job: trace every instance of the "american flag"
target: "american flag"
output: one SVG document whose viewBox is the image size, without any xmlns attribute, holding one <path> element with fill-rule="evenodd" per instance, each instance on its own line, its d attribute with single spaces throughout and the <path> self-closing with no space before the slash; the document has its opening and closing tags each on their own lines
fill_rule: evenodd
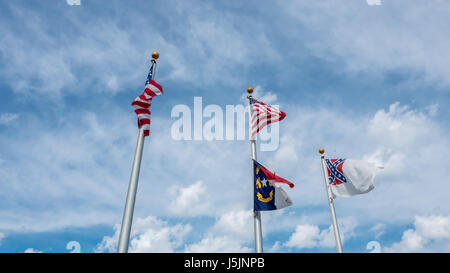
<svg viewBox="0 0 450 273">
<path fill-rule="evenodd" d="M 269 105 L 263 103 L 252 98 L 250 98 L 251 114 L 251 118 L 250 129 L 252 137 L 258 133 L 262 128 L 271 123 L 277 122 L 282 120 L 286 117 L 285 113 Z"/>
<path fill-rule="evenodd" d="M 156 96 L 161 95 L 163 92 L 162 86 L 155 82 L 152 78 L 153 64 L 148 74 L 147 79 L 143 93 L 136 98 L 132 103 L 134 110 L 138 117 L 138 127 L 144 129 L 144 136 L 149 136 L 150 132 L 150 115 L 151 113 L 149 109 L 151 104 L 152 98 Z"/>
</svg>

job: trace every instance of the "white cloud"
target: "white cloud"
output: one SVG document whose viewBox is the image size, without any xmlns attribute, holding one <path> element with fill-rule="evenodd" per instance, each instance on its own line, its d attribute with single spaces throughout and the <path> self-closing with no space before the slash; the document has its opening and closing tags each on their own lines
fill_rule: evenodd
<svg viewBox="0 0 450 273">
<path fill-rule="evenodd" d="M 207 213 L 211 208 L 211 204 L 208 196 L 206 187 L 204 185 L 203 181 L 198 181 L 184 188 L 179 185 L 174 185 L 169 188 L 169 193 L 173 199 L 172 204 L 169 208 L 169 211 L 175 215 L 189 216 L 202 215 Z"/>
<path fill-rule="evenodd" d="M 192 244 L 186 246 L 185 252 L 192 253 L 190 252 L 199 253 L 214 253 L 229 252 L 233 253 L 244 252 L 251 252 L 252 250 L 247 247 L 242 245 L 242 242 L 230 236 L 218 236 L 206 235 L 200 242 Z"/>
<path fill-rule="evenodd" d="M 23 99 L 56 98 L 86 92 L 109 92 L 113 94 L 143 81 L 147 68 L 143 61 L 154 48 L 160 50 L 162 66 L 158 66 L 157 79 L 178 81 L 205 86 L 223 83 L 246 88 L 249 76 L 242 72 L 257 64 L 268 63 L 284 55 L 275 53 L 261 22 L 221 10 L 212 4 L 170 3 L 160 9 L 176 7 L 170 16 L 163 17 L 164 32 L 156 27 L 147 35 L 145 11 L 131 12 L 133 20 L 128 27 L 112 19 L 97 21 L 96 16 L 67 17 L 67 35 L 60 35 L 40 12 L 10 3 L 12 20 L 0 19 L 1 26 L 5 31 L 0 48 L 3 61 L 8 64 L 0 69 L 0 75 Z M 263 215 L 264 232 L 286 231 L 299 225 L 317 227 L 329 222 L 322 175 L 317 149 L 325 145 L 327 156 L 361 158 L 386 166 L 375 180 L 375 190 L 367 195 L 336 201 L 338 216 L 360 215 L 361 222 L 403 222 L 418 214 L 426 215 L 431 212 L 449 213 L 445 188 L 446 157 L 449 152 L 448 130 L 434 120 L 439 104 L 432 104 L 423 111 L 395 102 L 386 109 L 364 115 L 358 113 L 286 104 L 287 118 L 280 124 L 281 146 L 275 153 L 261 153 L 260 159 L 282 176 L 295 182 L 297 186 L 288 193 L 295 202 L 290 212 L 310 206 L 319 210 L 305 222 L 278 212 Z M 73 117 L 62 114 L 56 122 L 48 125 L 33 116 L 22 124 L 24 130 L 13 136 L 1 135 L 0 196 L 0 229 L 23 230 L 48 230 L 75 225 L 82 226 L 119 222 L 121 216 L 136 136 L 135 117 L 119 111 L 115 113 L 104 111 L 104 115 L 76 112 Z M 137 219 L 144 219 L 150 207 L 155 218 L 162 215 L 219 217 L 203 239 L 185 249 L 204 249 L 209 242 L 218 241 L 218 250 L 235 249 L 244 251 L 251 243 L 252 223 L 247 211 L 252 205 L 248 142 L 205 142 L 173 141 L 167 128 L 171 120 L 154 116 L 152 120 L 152 137 L 146 141 L 136 208 Z M 434 34 L 448 28 L 447 15 L 436 5 L 422 3 L 405 5 L 390 3 L 378 8 L 356 9 L 356 4 L 342 5 L 336 2 L 319 3 L 279 2 L 299 24 L 292 22 L 281 30 L 302 29 L 315 35 L 298 35 L 293 31 L 316 56 L 345 64 L 346 71 L 380 72 L 402 69 L 423 73 L 425 79 L 449 85 L 448 56 L 443 54 L 450 43 L 445 36 L 436 48 Z M 134 249 L 151 251 L 156 248 L 172 251 L 183 246 L 172 234 L 187 232 L 185 224 L 178 227 L 149 220 L 148 225 L 163 227 L 160 244 L 144 228 L 135 241 Z M 329 229 L 319 230 L 307 238 L 318 246 L 333 245 Z M 256 84 L 254 96 L 269 104 L 277 103 L 278 95 Z M 2 114 L 0 124 L 11 124 L 19 116 Z M 419 233 L 413 230 L 404 236 L 413 242 Z M 104 249 L 116 246 L 105 238 Z M 289 55 L 306 54 L 312 52 L 299 50 Z M 24 22 L 16 32 L 14 21 Z M 416 18 L 429 18 L 428 14 L 437 15 L 425 22 Z M 303 240 L 293 237 L 291 244 Z M 232 238 L 229 246 L 222 241 Z M 433 238 L 429 233 L 420 237 Z M 34 133 L 34 139 L 24 132 Z M 379 234 L 383 228 L 372 230 Z"/>
<path fill-rule="evenodd" d="M 264 252 L 273 253 L 279 252 L 282 246 L 282 245 L 280 241 L 276 241 L 269 249 Z"/>
<path fill-rule="evenodd" d="M 372 76 L 382 76 L 384 72 L 396 71 L 407 71 L 414 74 L 420 73 L 421 77 L 411 77 L 410 81 L 431 81 L 436 84 L 448 86 L 450 82 L 448 62 L 450 58 L 447 54 L 443 54 L 450 45 L 450 39 L 440 34 L 450 27 L 446 11 L 450 5 L 448 1 L 417 1 L 405 0 L 403 1 L 387 1 L 376 8 L 369 6 L 361 5 L 361 1 L 355 1 L 344 4 L 338 1 L 284 1 L 279 3 L 281 8 L 290 18 L 300 22 L 310 35 L 298 35 L 302 43 L 308 46 L 307 52 L 332 62 L 336 63 L 347 71 L 368 73 Z M 295 33 L 294 27 L 289 27 L 291 31 Z"/>
<path fill-rule="evenodd" d="M 129 252 L 175 252 L 176 248 L 180 247 L 183 243 L 186 236 L 193 230 L 189 224 L 184 225 L 180 224 L 170 225 L 165 221 L 161 220 L 156 217 L 149 216 L 145 218 L 138 218 L 134 221 L 130 241 Z M 117 250 L 118 240 L 120 232 L 120 225 L 115 225 L 115 232 L 113 236 L 105 236 L 96 248 L 96 252 L 114 252 Z"/>
<path fill-rule="evenodd" d="M 266 104 L 272 104 L 276 103 L 277 99 L 277 95 L 271 91 L 264 90 L 263 86 L 257 85 L 253 87 L 253 91 L 252 96 L 256 99 L 265 103 Z M 248 104 L 247 96 L 247 92 L 246 92 L 241 96 L 240 100 L 246 105 Z"/>
<path fill-rule="evenodd" d="M 218 234 L 226 234 L 232 237 L 241 239 L 246 242 L 253 239 L 251 235 L 253 230 L 253 210 L 240 210 L 238 211 L 232 211 L 226 212 L 219 217 L 214 225 L 211 229 L 211 232 Z"/>
<path fill-rule="evenodd" d="M 221 214 L 216 218 L 216 222 L 204 232 L 204 235 L 200 241 L 190 244 L 185 247 L 185 252 L 249 252 L 253 251 L 254 243 L 254 227 L 253 210 L 229 210 Z M 261 212 L 262 224 L 263 238 L 269 237 L 273 234 L 292 230 L 298 221 L 304 219 L 301 217 L 296 217 L 295 212 L 290 213 L 286 213 L 286 210 L 277 210 L 279 211 Z M 278 252 L 283 246 L 279 241 L 270 246 L 263 246 L 265 252 Z"/>
<path fill-rule="evenodd" d="M 131 241 L 130 252 L 173 252 L 178 247 L 183 244 L 185 236 L 189 234 L 193 228 L 188 224 L 184 225 L 180 224 L 176 224 L 170 227 L 166 222 L 161 221 L 154 217 L 148 217 L 144 219 L 137 219 L 135 226 L 136 235 Z"/>
<path fill-rule="evenodd" d="M 0 136 L 0 141 L 2 148 L 2 163 L 0 167 L 0 184 L 3 189 L 1 201 L 3 209 L 0 211 L 1 229 L 41 231 L 68 226 L 82 226 L 101 223 L 111 223 L 116 217 L 115 206 L 122 207 L 125 189 L 120 185 L 126 186 L 129 174 L 129 169 L 117 170 L 117 166 L 129 165 L 131 161 L 130 156 L 134 145 L 133 134 L 135 127 L 127 119 L 110 112 L 116 118 L 114 123 L 106 123 L 100 122 L 97 116 L 91 113 L 84 113 L 79 115 L 71 121 L 66 120 L 61 127 L 56 126 L 49 129 L 44 123 L 33 116 L 29 116 L 23 124 L 26 129 L 13 136 L 7 134 Z M 103 208 L 103 213 L 91 209 L 98 206 Z M 33 131 L 34 138 L 27 137 L 27 131 Z M 53 204 L 59 204 L 56 208 Z"/>
<path fill-rule="evenodd" d="M 381 0 L 366 0 L 366 2 L 369 6 L 380 5 L 381 5 Z"/>
<path fill-rule="evenodd" d="M 294 233 L 290 237 L 288 241 L 283 244 L 287 247 L 302 249 L 303 248 L 315 248 L 319 247 L 324 248 L 329 248 L 336 247 L 333 229 L 331 224 L 328 229 L 319 230 L 321 229 L 318 226 L 309 224 L 302 224 L 297 226 Z M 341 241 L 344 246 L 345 241 L 354 236 L 354 230 L 356 226 L 356 221 L 350 217 L 345 219 L 340 219 L 339 224 L 339 228 Z"/>
<path fill-rule="evenodd" d="M 250 211 L 230 211 L 217 219 L 214 225 L 210 227 L 198 241 L 190 244 L 185 244 L 186 238 L 192 234 L 192 227 L 188 224 L 175 224 L 171 225 L 167 222 L 153 216 L 149 216 L 145 218 L 138 218 L 134 221 L 131 235 L 129 252 L 234 252 L 251 252 L 251 250 L 247 245 L 252 239 L 253 231 Z M 115 232 L 113 236 L 105 236 L 97 246 L 96 252 L 115 252 L 117 248 L 118 240 L 120 232 L 120 225 L 115 225 Z"/>
<path fill-rule="evenodd" d="M 66 3 L 71 6 L 75 5 L 79 5 L 77 6 L 81 5 L 81 0 L 66 0 Z"/>
<path fill-rule="evenodd" d="M 367 194 L 350 198 L 337 198 L 336 203 L 338 216 L 362 215 L 357 218 L 365 224 L 380 222 L 387 224 L 394 222 L 405 223 L 417 214 L 442 213 L 449 213 L 446 193 L 441 189 L 445 187 L 446 154 L 450 152 L 447 129 L 431 116 L 427 109 L 419 109 L 393 102 L 389 107 L 364 115 L 357 115 L 344 111 L 340 112 L 322 108 L 296 107 L 291 109 L 289 104 L 285 109 L 290 115 L 280 125 L 281 142 L 280 147 L 275 153 L 264 155 L 265 164 L 282 176 L 295 182 L 296 186 L 288 192 L 296 207 L 309 206 L 319 206 L 326 210 L 326 195 L 318 150 L 321 147 L 325 148 L 325 156 L 331 158 L 340 157 L 366 160 L 384 166 L 384 170 L 378 173 L 374 181 L 375 189 Z M 321 221 L 313 224 L 325 223 Z"/>
<path fill-rule="evenodd" d="M 116 107 L 109 107 L 104 116 L 86 112 L 68 116 L 60 116 L 62 122 L 57 121 L 58 126 L 49 128 L 45 123 L 33 116 L 27 117 L 23 125 L 28 130 L 21 130 L 18 135 L 0 135 L 0 144 L 3 148 L 0 168 L 1 202 L 4 209 L 0 211 L 1 229 L 42 231 L 72 226 L 85 226 L 97 224 L 117 223 L 121 219 L 137 132 L 134 113 L 126 114 Z M 144 218 L 149 214 L 148 207 L 152 208 L 152 215 L 198 216 L 202 215 L 214 217 L 225 210 L 235 210 L 246 209 L 251 206 L 251 181 L 247 174 L 248 157 L 239 157 L 230 162 L 232 156 L 248 147 L 248 142 L 205 142 L 173 141 L 170 136 L 170 120 L 152 116 L 152 137 L 145 142 L 135 213 L 136 217 Z M 190 185 L 181 185 L 180 176 L 185 181 L 198 181 Z M 34 138 L 27 137 L 27 131 L 33 131 Z M 203 160 L 191 160 L 199 157 Z"/>
<path fill-rule="evenodd" d="M 234 210 L 226 212 L 216 219 L 215 224 L 206 231 L 202 239 L 198 242 L 185 246 L 185 252 L 249 252 L 252 250 L 246 245 L 253 241 L 253 222 L 252 211 L 248 210 L 241 210 L 233 211 Z"/>
<path fill-rule="evenodd" d="M 389 111 L 387 112 L 383 109 L 378 111 L 371 120 L 368 126 L 368 132 L 369 136 L 376 138 L 379 143 L 389 143 L 390 146 L 399 150 L 404 147 L 408 147 L 421 138 L 427 138 L 430 133 L 426 130 L 434 129 L 432 124 L 429 123 L 430 117 L 423 113 L 411 110 L 405 105 L 401 107 L 399 101 L 389 106 Z"/>
<path fill-rule="evenodd" d="M 419 233 L 428 238 L 436 240 L 441 239 L 450 240 L 450 216 L 435 216 L 423 217 L 417 216 L 415 222 L 416 231 L 421 232 Z"/>
<path fill-rule="evenodd" d="M 375 234 L 375 238 L 377 239 L 381 237 L 386 231 L 386 224 L 382 223 L 378 223 L 369 230 Z"/>
<path fill-rule="evenodd" d="M 290 236 L 289 240 L 284 244 L 289 247 L 305 248 L 309 248 L 316 247 L 318 244 L 318 240 L 320 236 L 320 230 L 318 226 L 312 225 L 298 225 L 296 228 L 295 233 Z"/>
<path fill-rule="evenodd" d="M 14 113 L 2 113 L 4 114 L 0 114 L 0 125 L 7 125 L 14 121 L 18 118 L 19 118 L 19 115 Z"/>
<path fill-rule="evenodd" d="M 403 232 L 402 239 L 400 242 L 393 243 L 390 247 L 385 248 L 384 251 L 389 252 L 450 252 L 450 216 L 415 216 L 414 229 L 409 229 Z"/>
<path fill-rule="evenodd" d="M 340 156 L 348 158 L 372 158 L 386 167 L 375 179 L 375 189 L 367 195 L 346 199 L 342 198 L 336 200 L 338 216 L 363 215 L 357 219 L 364 224 L 375 222 L 386 223 L 408 221 L 415 215 L 431 212 L 448 213 L 446 203 L 448 198 L 442 189 L 447 149 L 446 132 L 427 113 L 394 104 L 387 110 L 380 110 L 372 115 L 355 117 L 345 113 L 337 115 L 334 111 L 300 107 L 294 110 L 287 106 L 290 118 L 283 121 L 281 146 L 278 151 L 259 155 L 266 166 L 297 185 L 287 192 L 295 204 L 286 211 L 294 211 L 311 205 L 321 210 L 307 224 L 322 225 L 329 222 L 323 176 L 317 149 L 325 143 L 327 156 Z M 48 230 L 70 226 L 86 226 L 96 224 L 116 223 L 120 221 L 129 178 L 129 174 L 136 137 L 135 117 L 111 107 L 114 111 L 106 112 L 106 117 L 89 113 L 82 113 L 73 117 L 61 116 L 64 121 L 60 127 L 50 128 L 32 116 L 23 125 L 27 129 L 16 136 L 2 135 L 0 139 L 3 162 L 0 166 L 1 202 L 5 209 L 0 211 L 1 229 L 22 230 Z M 163 215 L 215 217 L 225 215 L 230 211 L 245 211 L 252 207 L 252 186 L 248 162 L 249 146 L 247 141 L 215 141 L 209 142 L 175 141 L 170 138 L 170 121 L 156 116 L 152 118 L 152 137 L 146 140 L 135 213 L 136 217 L 143 218 L 149 214 L 148 208 L 152 208 L 151 215 L 158 217 Z M 276 212 L 263 215 L 264 231 L 286 231 L 296 227 L 300 219 Z M 408 168 L 405 161 L 412 157 L 419 168 Z M 405 142 L 396 130 L 403 130 L 409 132 Z M 35 138 L 29 139 L 24 131 L 34 131 Z M 179 173 L 184 181 L 197 181 L 191 184 L 181 184 Z M 231 217 L 236 220 L 245 218 L 239 213 Z M 223 236 L 218 223 L 216 236 Z M 54 203 L 63 204 L 57 208 L 52 207 Z M 333 132 L 333 138 L 323 132 Z"/>
<path fill-rule="evenodd" d="M 42 251 L 31 248 L 27 248 L 24 252 L 25 253 L 44 253 Z"/>
<path fill-rule="evenodd" d="M 151 32 L 141 26 L 147 25 L 146 3 L 141 3 L 137 9 L 128 11 L 133 19 L 123 24 L 111 17 L 99 19 L 97 14 L 86 11 L 83 17 L 73 16 L 71 9 L 60 9 L 61 17 L 54 19 L 47 18 L 36 9 L 32 9 L 13 3 L 9 4 L 12 19 L 0 21 L 4 33 L 0 50 L 7 66 L 1 66 L 0 75 L 13 90 L 34 99 L 60 99 L 64 96 L 88 92 L 115 93 L 131 88 L 137 88 L 144 79 L 150 54 L 154 49 L 159 51 L 164 66 L 158 67 L 158 80 L 175 80 L 197 85 L 207 86 L 225 83 L 236 86 L 244 82 L 244 76 L 233 71 L 249 66 L 262 59 L 275 58 L 277 54 L 262 31 L 243 33 L 238 25 L 232 22 L 247 20 L 246 16 L 231 14 L 223 15 L 224 11 L 215 7 L 209 3 L 198 3 L 194 6 L 186 3 L 169 3 L 159 6 L 159 12 L 152 18 L 166 22 L 163 27 L 153 23 Z M 65 32 L 52 28 L 56 23 L 65 25 Z M 259 24 L 249 21 L 248 28 L 259 29 Z M 21 21 L 20 27 L 13 23 Z"/>
<path fill-rule="evenodd" d="M 383 175 L 390 175 L 402 173 L 404 171 L 404 167 L 406 160 L 406 155 L 401 152 L 394 152 L 394 150 L 383 146 L 379 146 L 373 153 L 364 155 L 362 159 L 379 167 L 383 169 Z M 388 169 L 384 168 L 384 166 L 388 166 Z"/>
<path fill-rule="evenodd" d="M 5 237 L 6 236 L 2 233 L 0 233 L 0 246 L 2 242 L 2 241 Z"/>
</svg>

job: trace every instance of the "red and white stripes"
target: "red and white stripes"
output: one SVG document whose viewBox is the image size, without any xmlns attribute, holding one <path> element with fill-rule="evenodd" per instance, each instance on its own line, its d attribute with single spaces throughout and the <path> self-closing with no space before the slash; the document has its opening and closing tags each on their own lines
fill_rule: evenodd
<svg viewBox="0 0 450 273">
<path fill-rule="evenodd" d="M 258 133 L 262 128 L 271 123 L 277 122 L 282 120 L 286 117 L 285 113 L 273 107 L 253 99 L 250 100 L 251 110 L 251 120 L 250 124 L 251 134 L 252 137 Z"/>
<path fill-rule="evenodd" d="M 163 92 L 162 86 L 157 83 L 154 80 L 150 80 L 148 84 L 146 85 L 144 90 L 142 94 L 137 97 L 132 103 L 134 110 L 138 117 L 138 124 L 139 128 L 144 128 L 144 136 L 149 136 L 150 132 L 150 115 L 151 113 L 149 109 L 151 104 L 152 98 L 156 96 L 161 95 Z"/>
</svg>

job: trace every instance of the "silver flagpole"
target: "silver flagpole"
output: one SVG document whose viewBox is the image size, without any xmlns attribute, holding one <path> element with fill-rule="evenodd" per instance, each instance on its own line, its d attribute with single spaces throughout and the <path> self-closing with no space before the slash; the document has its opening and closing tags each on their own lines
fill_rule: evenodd
<svg viewBox="0 0 450 273">
<path fill-rule="evenodd" d="M 135 152 L 129 184 L 126 201 L 123 217 L 118 246 L 117 253 L 128 253 L 128 248 L 131 230 L 133 216 L 137 190 L 138 184 L 141 161 L 144 143 L 144 131 L 142 127 L 139 130 Z M 152 79 L 155 79 L 156 60 L 159 56 L 158 52 L 153 52 L 151 61 L 152 65 Z"/>
<path fill-rule="evenodd" d="M 255 245 L 255 252 L 258 253 L 263 253 L 262 234 L 261 215 L 261 211 L 254 211 L 254 223 Z M 256 161 L 257 157 L 256 156 L 256 140 L 251 135 L 251 129 L 250 131 L 251 123 L 251 117 L 252 111 L 250 103 L 250 98 L 252 98 L 253 88 L 249 87 L 247 90 L 248 94 L 250 94 L 246 97 L 249 99 L 249 135 L 251 146 L 252 168 L 253 176 L 252 185 L 254 182 L 254 173 L 253 168 L 254 164 L 253 161 Z"/>
<path fill-rule="evenodd" d="M 326 164 L 324 155 L 323 155 L 325 151 L 322 147 L 321 149 L 320 147 L 319 152 L 321 154 L 321 158 L 326 188 L 328 197 L 328 201 L 331 213 L 333 227 L 336 244 L 337 252 L 339 253 L 343 253 L 341 240 L 335 211 L 332 194 L 330 186 L 328 180 L 328 176 Z"/>
</svg>

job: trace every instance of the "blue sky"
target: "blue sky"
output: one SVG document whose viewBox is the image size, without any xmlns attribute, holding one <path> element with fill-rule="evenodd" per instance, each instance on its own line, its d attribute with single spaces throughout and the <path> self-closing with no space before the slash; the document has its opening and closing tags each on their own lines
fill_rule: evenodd
<svg viewBox="0 0 450 273">
<path fill-rule="evenodd" d="M 82 1 L 80 6 L 69 6 L 65 0 L 39 1 L 0 1 L 0 252 L 67 252 L 67 242 L 78 241 L 83 252 L 115 252 L 137 133 L 136 117 L 129 104 L 141 91 L 146 78 L 151 51 L 160 52 L 155 79 L 164 87 L 164 95 L 153 100 L 151 135 L 145 142 L 130 250 L 138 252 L 226 252 L 253 251 L 253 242 L 250 149 L 249 140 L 177 141 L 171 137 L 171 111 L 178 103 L 193 107 L 194 97 L 202 97 L 204 106 L 214 104 L 221 106 L 244 104 L 242 96 L 249 85 L 255 87 L 255 97 L 280 106 L 287 116 L 280 124 L 280 145 L 276 151 L 257 153 L 260 162 L 297 185 L 287 191 L 295 205 L 279 211 L 263 213 L 264 250 L 275 252 L 334 252 L 331 222 L 317 149 L 324 146 L 328 156 L 362 159 L 381 164 L 386 168 L 375 178 L 375 189 L 367 194 L 350 198 L 338 198 L 335 203 L 344 243 L 344 251 L 368 252 L 367 243 L 377 241 L 383 251 L 428 252 L 450 252 L 450 213 L 448 202 L 446 156 L 448 152 L 450 85 L 448 19 L 450 4 L 446 1 L 381 1 L 381 5 L 368 5 L 365 0 L 337 1 L 130 1 Z"/>
</svg>

